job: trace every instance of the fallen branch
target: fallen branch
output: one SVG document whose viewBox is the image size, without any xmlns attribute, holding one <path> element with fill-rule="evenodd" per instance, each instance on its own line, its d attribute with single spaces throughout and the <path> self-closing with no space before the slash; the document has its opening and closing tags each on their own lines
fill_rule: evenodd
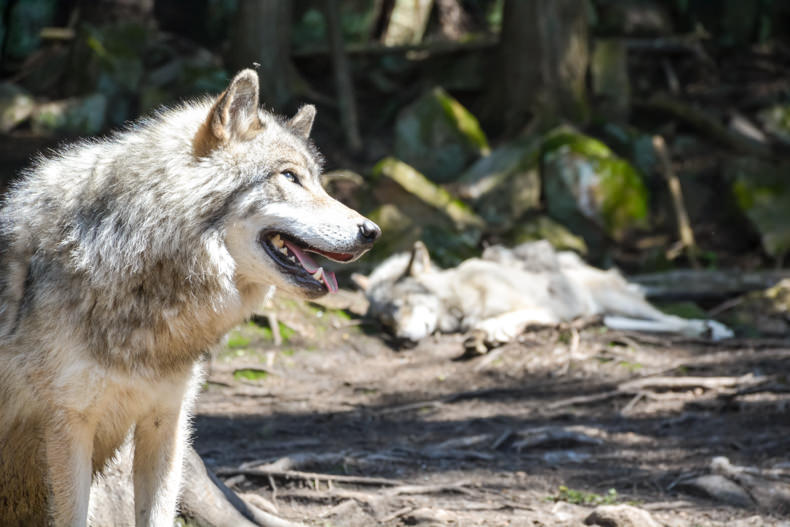
<svg viewBox="0 0 790 527">
<path fill-rule="evenodd" d="M 664 139 L 659 135 L 653 136 L 653 145 L 661 164 L 661 171 L 669 189 L 672 199 L 680 239 L 686 251 L 688 259 L 692 266 L 696 269 L 700 268 L 697 256 L 698 249 L 683 198 L 680 182 L 672 167 L 671 160 L 666 147 Z"/>
<path fill-rule="evenodd" d="M 706 111 L 665 94 L 656 94 L 648 99 L 641 101 L 634 101 L 634 107 L 643 110 L 668 114 L 673 118 L 683 122 L 696 129 L 721 145 L 733 150 L 765 159 L 772 159 L 776 157 L 772 148 L 768 145 L 762 144 L 738 133 L 730 129 Z"/>
<path fill-rule="evenodd" d="M 576 396 L 549 403 L 543 407 L 549 410 L 555 410 L 569 406 L 593 403 L 604 401 L 621 395 L 623 394 L 618 389 L 605 392 L 586 395 Z"/>
<path fill-rule="evenodd" d="M 261 477 L 266 478 L 270 477 L 288 480 L 319 481 L 336 482 L 363 485 L 376 486 L 396 486 L 404 484 L 396 480 L 380 478 L 360 476 L 342 475 L 286 470 L 274 470 L 262 468 L 240 468 L 234 469 L 230 468 L 218 470 L 216 475 L 224 477 L 242 474 L 249 477 Z"/>
<path fill-rule="evenodd" d="M 635 394 L 647 390 L 684 390 L 696 388 L 702 388 L 708 390 L 715 390 L 725 388 L 732 388 L 747 385 L 754 385 L 755 383 L 762 382 L 750 374 L 739 377 L 693 377 L 689 376 L 677 377 L 652 377 L 640 378 L 622 383 L 618 387 L 618 391 L 622 393 Z"/>
<path fill-rule="evenodd" d="M 751 291 L 766 289 L 775 285 L 783 279 L 790 278 L 790 271 L 784 270 L 745 271 L 741 270 L 678 270 L 665 272 L 636 275 L 628 277 L 629 281 L 641 285 L 649 299 L 681 299 L 692 300 L 725 298 Z"/>
<path fill-rule="evenodd" d="M 668 391 L 701 388 L 708 390 L 717 390 L 738 388 L 742 389 L 762 383 L 766 380 L 759 379 L 750 374 L 739 377 L 642 377 L 621 383 L 613 390 L 587 395 L 577 396 L 552 402 L 543 407 L 548 410 L 555 410 L 569 406 L 580 405 L 595 403 L 622 396 L 631 396 L 632 398 L 626 408 L 630 410 L 639 400 L 645 397 L 656 398 L 659 394 L 650 393 L 651 391 L 662 390 Z"/>
</svg>

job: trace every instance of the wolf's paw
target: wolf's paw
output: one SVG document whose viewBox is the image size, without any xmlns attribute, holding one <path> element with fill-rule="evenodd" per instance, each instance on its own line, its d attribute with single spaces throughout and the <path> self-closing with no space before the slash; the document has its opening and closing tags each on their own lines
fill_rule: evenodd
<svg viewBox="0 0 790 527">
<path fill-rule="evenodd" d="M 708 338 L 713 341 L 718 341 L 734 337 L 734 332 L 728 327 L 721 323 L 713 320 L 694 319 L 687 321 L 689 329 L 686 333 L 692 336 L 697 337 Z"/>
<path fill-rule="evenodd" d="M 459 359 L 466 359 L 486 354 L 489 351 L 489 347 L 486 342 L 486 333 L 480 330 L 473 330 L 469 336 L 464 340 L 464 352 Z"/>
<path fill-rule="evenodd" d="M 723 324 L 719 322 L 712 320 L 706 320 L 707 327 L 709 336 L 710 336 L 711 340 L 716 341 L 732 338 L 734 336 L 734 332 L 730 328 Z"/>
</svg>

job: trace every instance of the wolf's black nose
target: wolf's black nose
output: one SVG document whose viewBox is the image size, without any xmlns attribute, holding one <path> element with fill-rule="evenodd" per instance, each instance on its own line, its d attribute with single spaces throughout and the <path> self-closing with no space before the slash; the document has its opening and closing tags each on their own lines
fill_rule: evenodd
<svg viewBox="0 0 790 527">
<path fill-rule="evenodd" d="M 365 242 L 370 243 L 374 242 L 381 234 L 380 228 L 373 222 L 369 220 L 364 220 L 359 226 L 360 235 Z"/>
</svg>

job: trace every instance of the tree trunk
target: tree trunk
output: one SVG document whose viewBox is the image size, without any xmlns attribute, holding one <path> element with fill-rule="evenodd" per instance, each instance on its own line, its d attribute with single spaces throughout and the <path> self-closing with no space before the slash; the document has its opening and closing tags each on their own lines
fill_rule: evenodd
<svg viewBox="0 0 790 527">
<path fill-rule="evenodd" d="M 291 3 L 287 0 L 239 0 L 233 26 L 230 52 L 228 63 L 235 71 L 252 66 L 256 63 L 260 65 L 261 99 L 280 109 L 290 102 L 293 95 L 291 87 L 296 73 L 290 57 Z"/>
<path fill-rule="evenodd" d="M 586 0 L 505 0 L 502 33 L 493 66 L 487 104 L 487 120 L 495 127 L 506 132 L 514 132 L 524 127 L 530 118 L 537 117 L 547 126 L 561 119 L 583 122 L 587 119 L 587 110 L 585 76 L 588 64 L 588 17 Z"/>
</svg>

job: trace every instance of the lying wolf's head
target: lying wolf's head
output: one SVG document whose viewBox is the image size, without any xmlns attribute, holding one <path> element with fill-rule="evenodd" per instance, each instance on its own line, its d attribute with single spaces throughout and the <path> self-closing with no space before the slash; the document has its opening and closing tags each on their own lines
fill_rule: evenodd
<svg viewBox="0 0 790 527">
<path fill-rule="evenodd" d="M 450 331 L 455 328 L 445 326 L 453 323 L 441 300 L 434 290 L 437 274 L 435 268 L 430 260 L 429 252 L 422 242 L 417 241 L 410 253 L 400 253 L 392 256 L 386 260 L 368 277 L 355 276 L 355 282 L 363 288 L 370 302 L 368 316 L 379 320 L 401 344 L 415 343 L 440 329 Z"/>
<path fill-rule="evenodd" d="M 380 234 L 379 226 L 329 196 L 320 185 L 321 158 L 309 138 L 315 115 L 315 107 L 305 105 L 289 120 L 284 120 L 259 108 L 257 72 L 245 69 L 235 77 L 226 91 L 217 98 L 200 130 L 193 140 L 194 153 L 199 162 L 218 167 L 227 177 L 236 178 L 227 208 L 221 212 L 225 233 L 225 243 L 236 264 L 236 276 L 247 283 L 274 284 L 293 294 L 315 297 L 338 288 L 335 276 L 312 260 L 310 252 L 338 262 L 350 262 L 368 250 Z"/>
</svg>

